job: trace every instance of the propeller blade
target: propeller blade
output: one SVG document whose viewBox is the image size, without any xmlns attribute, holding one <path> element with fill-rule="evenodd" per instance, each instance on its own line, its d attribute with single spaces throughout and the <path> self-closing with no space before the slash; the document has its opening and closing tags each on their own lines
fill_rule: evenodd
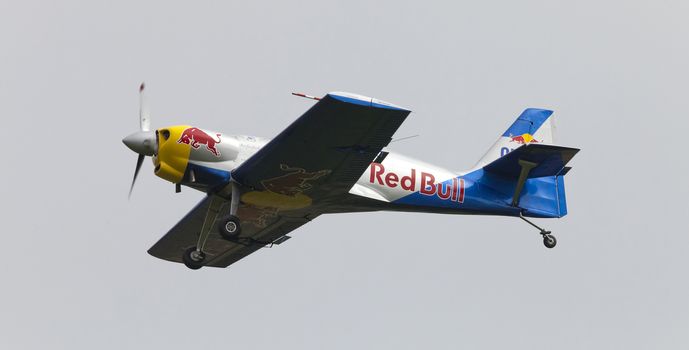
<svg viewBox="0 0 689 350">
<path fill-rule="evenodd" d="M 128 197 L 128 199 L 130 199 L 139 171 L 143 163 L 145 156 L 146 155 L 140 154 L 138 157 L 134 175 L 132 183 L 130 189 Z"/>
<path fill-rule="evenodd" d="M 150 131 L 150 115 L 147 100 L 145 96 L 145 83 L 142 82 L 139 89 L 140 97 L 140 127 L 141 131 Z"/>
</svg>

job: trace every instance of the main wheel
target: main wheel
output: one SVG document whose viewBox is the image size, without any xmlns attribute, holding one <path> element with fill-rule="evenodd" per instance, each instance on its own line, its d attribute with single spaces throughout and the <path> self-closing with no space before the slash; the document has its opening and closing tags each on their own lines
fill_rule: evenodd
<svg viewBox="0 0 689 350">
<path fill-rule="evenodd" d="M 544 234 L 543 237 L 543 244 L 548 248 L 553 248 L 556 246 L 557 242 L 556 238 L 553 235 L 549 234 Z"/>
<path fill-rule="evenodd" d="M 191 269 L 195 270 L 199 269 L 204 266 L 205 255 L 202 251 L 197 251 L 197 247 L 191 247 L 186 250 L 183 255 L 183 261 L 186 266 Z"/>
<path fill-rule="evenodd" d="M 237 216 L 229 215 L 219 222 L 219 231 L 222 237 L 228 240 L 233 241 L 237 239 L 241 233 L 240 219 Z"/>
</svg>

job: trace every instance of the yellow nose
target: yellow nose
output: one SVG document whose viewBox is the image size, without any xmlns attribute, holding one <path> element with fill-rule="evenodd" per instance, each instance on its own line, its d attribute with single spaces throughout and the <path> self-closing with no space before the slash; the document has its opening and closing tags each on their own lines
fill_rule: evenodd
<svg viewBox="0 0 689 350">
<path fill-rule="evenodd" d="M 162 128 L 157 130 L 158 140 L 158 155 L 154 157 L 155 173 L 157 176 L 174 183 L 178 183 L 182 182 L 188 164 L 190 153 L 190 147 L 183 143 L 178 142 L 184 130 L 190 127 L 185 125 Z"/>
</svg>

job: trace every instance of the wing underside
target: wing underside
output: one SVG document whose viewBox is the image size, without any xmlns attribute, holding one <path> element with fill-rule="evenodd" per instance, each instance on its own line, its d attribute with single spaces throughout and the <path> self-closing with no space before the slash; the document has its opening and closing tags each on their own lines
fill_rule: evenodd
<svg viewBox="0 0 689 350">
<path fill-rule="evenodd" d="M 303 218 L 286 217 L 278 214 L 276 211 L 242 204 L 238 213 L 242 221 L 242 235 L 243 239 L 239 242 L 231 242 L 222 238 L 217 230 L 219 219 L 213 224 L 204 249 L 208 259 L 206 265 L 216 267 L 226 267 L 261 248 L 269 245 L 310 220 Z M 203 222 L 210 203 L 210 196 L 207 196 L 164 236 L 148 250 L 149 254 L 158 258 L 174 262 L 182 262 L 182 256 L 185 250 L 196 245 Z M 229 211 L 229 202 L 226 202 L 221 210 L 225 212 Z"/>
</svg>

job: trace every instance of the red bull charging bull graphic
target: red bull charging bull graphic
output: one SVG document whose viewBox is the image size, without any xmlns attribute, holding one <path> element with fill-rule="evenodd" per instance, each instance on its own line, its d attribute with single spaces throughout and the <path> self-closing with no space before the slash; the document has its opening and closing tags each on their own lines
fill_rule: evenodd
<svg viewBox="0 0 689 350">
<path fill-rule="evenodd" d="M 518 146 L 526 144 L 537 143 L 543 142 L 536 139 L 529 133 L 525 133 L 519 135 L 513 136 L 511 133 L 508 137 L 511 144 L 513 142 L 518 144 Z M 505 147 L 501 147 L 500 152 L 500 156 L 503 156 L 513 151 L 515 148 Z"/>
<path fill-rule="evenodd" d="M 177 142 L 178 143 L 188 144 L 195 149 L 198 149 L 201 145 L 205 145 L 207 150 L 217 157 L 220 157 L 220 153 L 217 149 L 215 145 L 221 142 L 220 138 L 221 134 L 216 134 L 217 139 L 216 141 L 213 137 L 202 130 L 195 127 L 184 129 L 181 135 Z"/>
<path fill-rule="evenodd" d="M 265 228 L 271 221 L 274 218 L 278 215 L 278 210 L 274 208 L 260 208 L 250 205 L 245 205 L 238 208 L 238 216 L 241 217 L 243 222 L 252 224 L 257 227 L 261 228 Z"/>
<path fill-rule="evenodd" d="M 520 135 L 514 136 L 510 136 L 510 142 L 515 142 L 519 144 L 535 143 L 539 143 L 539 141 L 535 139 L 532 135 L 528 133 L 525 133 Z"/>
<path fill-rule="evenodd" d="M 312 186 L 309 181 L 315 180 L 326 175 L 330 174 L 331 170 L 324 170 L 309 172 L 302 168 L 292 167 L 281 163 L 280 169 L 289 172 L 281 176 L 261 181 L 261 183 L 265 189 L 271 192 L 288 196 L 294 196 L 310 189 Z"/>
</svg>

